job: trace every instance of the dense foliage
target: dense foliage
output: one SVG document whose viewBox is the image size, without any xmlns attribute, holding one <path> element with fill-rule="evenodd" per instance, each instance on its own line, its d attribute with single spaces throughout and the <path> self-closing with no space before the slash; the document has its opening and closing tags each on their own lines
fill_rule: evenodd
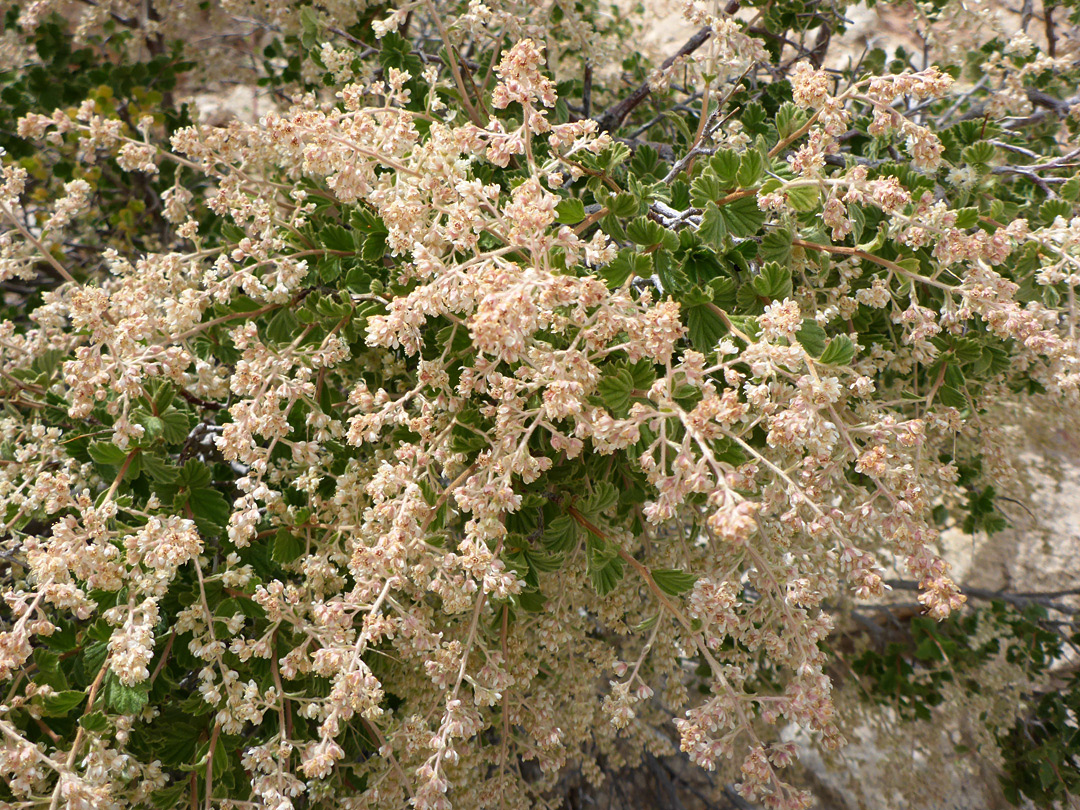
<svg viewBox="0 0 1080 810">
<path fill-rule="evenodd" d="M 81 6 L 38 0 L 6 7 L 0 77 L 0 285 L 0 583 L 7 610 L 0 617 L 0 801 L 15 807 L 519 808 L 565 806 L 621 769 L 678 752 L 767 808 L 805 808 L 813 802 L 794 765 L 800 750 L 834 750 L 868 716 L 914 727 L 936 758 L 942 729 L 951 755 L 991 762 L 1010 801 L 1060 802 L 1080 787 L 1080 681 L 1070 665 L 1067 603 L 1019 597 L 970 610 L 942 555 L 941 532 L 1001 529 L 1000 492 L 1018 477 L 1008 427 L 1032 413 L 1069 412 L 1080 400 L 1080 97 L 1080 19 L 1074 6 L 1027 9 L 1016 24 L 980 2 L 912 4 L 923 49 L 829 56 L 846 25 L 842 8 L 793 0 L 681 4 L 698 33 L 661 64 L 633 48 L 644 16 L 589 0 L 450 2 L 102 0 Z M 202 124 L 188 99 L 227 77 L 261 95 L 257 121 Z M 889 603 L 889 583 L 918 590 L 918 605 L 880 625 L 859 611 Z"/>
</svg>

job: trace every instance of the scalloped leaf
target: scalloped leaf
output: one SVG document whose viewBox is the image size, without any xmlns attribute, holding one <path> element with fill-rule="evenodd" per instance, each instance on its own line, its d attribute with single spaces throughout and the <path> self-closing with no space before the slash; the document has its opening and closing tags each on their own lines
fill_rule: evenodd
<svg viewBox="0 0 1080 810">
<path fill-rule="evenodd" d="M 855 353 L 854 345 L 851 339 L 845 335 L 839 335 L 832 338 L 818 360 L 824 364 L 845 366 L 850 364 L 854 357 Z"/>
<path fill-rule="evenodd" d="M 668 595 L 675 596 L 690 590 L 694 585 L 698 577 L 679 569 L 653 569 L 650 573 L 657 586 Z"/>
</svg>

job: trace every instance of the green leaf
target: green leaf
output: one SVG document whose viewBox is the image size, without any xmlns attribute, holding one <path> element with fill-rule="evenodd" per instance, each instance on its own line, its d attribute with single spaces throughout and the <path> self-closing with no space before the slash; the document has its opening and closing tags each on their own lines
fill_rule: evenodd
<svg viewBox="0 0 1080 810">
<path fill-rule="evenodd" d="M 556 221 L 565 224 L 575 224 L 584 220 L 586 215 L 584 203 L 580 199 L 574 198 L 561 200 L 556 206 Z"/>
<path fill-rule="evenodd" d="M 806 351 L 813 357 L 820 357 L 825 350 L 828 337 L 824 329 L 814 319 L 804 319 L 796 338 Z"/>
<path fill-rule="evenodd" d="M 958 387 L 948 384 L 944 384 L 939 387 L 937 394 L 937 399 L 943 404 L 949 407 L 960 409 L 967 407 L 968 403 L 967 399 L 963 393 Z"/>
<path fill-rule="evenodd" d="M 864 252 L 875 253 L 880 250 L 885 243 L 888 236 L 888 227 L 885 225 L 881 225 L 876 232 L 874 239 L 868 242 L 857 244 L 857 249 Z"/>
<path fill-rule="evenodd" d="M 707 288 L 712 297 L 712 301 L 720 308 L 726 310 L 730 310 L 736 305 L 738 285 L 733 279 L 725 277 L 719 277 L 708 283 Z"/>
<path fill-rule="evenodd" d="M 768 114 L 762 104 L 756 101 L 745 104 L 740 115 L 740 121 L 745 129 L 753 134 L 758 134 L 764 131 L 765 122 L 768 120 Z"/>
<path fill-rule="evenodd" d="M 758 275 L 752 279 L 751 285 L 756 293 L 761 297 L 776 300 L 782 300 L 791 296 L 792 292 L 792 275 L 790 270 L 776 262 L 767 262 L 761 269 Z"/>
<path fill-rule="evenodd" d="M 595 591 L 600 596 L 604 596 L 611 592 L 623 578 L 624 573 L 622 559 L 615 557 L 605 564 L 594 566 L 590 564 L 588 571 L 588 575 Z"/>
<path fill-rule="evenodd" d="M 896 259 L 896 263 L 906 271 L 912 274 L 919 274 L 922 270 L 921 262 L 918 257 L 912 256 L 913 257 L 901 258 Z"/>
<path fill-rule="evenodd" d="M 602 481 L 594 484 L 592 493 L 580 501 L 579 510 L 589 517 L 597 516 L 618 504 L 618 490 L 611 482 Z"/>
<path fill-rule="evenodd" d="M 162 437 L 167 444 L 179 444 L 186 440 L 191 431 L 191 421 L 189 415 L 186 411 L 170 408 L 160 415 L 163 424 Z"/>
<path fill-rule="evenodd" d="M 763 174 L 765 167 L 765 158 L 758 150 L 752 149 L 742 155 L 739 169 L 736 176 L 736 183 L 741 188 L 749 188 L 756 184 Z"/>
<path fill-rule="evenodd" d="M 299 321 L 291 308 L 286 306 L 279 309 L 275 315 L 271 318 L 266 327 L 266 337 L 268 341 L 279 343 L 290 343 L 295 339 L 298 332 Z"/>
<path fill-rule="evenodd" d="M 121 683 L 114 674 L 110 672 L 106 682 L 106 702 L 108 706 L 119 714 L 128 715 L 138 714 L 148 702 L 148 691 L 135 687 L 128 687 Z"/>
<path fill-rule="evenodd" d="M 977 225 L 979 217 L 979 212 L 977 208 L 969 207 L 959 209 L 956 213 L 957 216 L 953 226 L 959 229 L 965 230 Z"/>
<path fill-rule="evenodd" d="M 632 276 L 647 278 L 652 275 L 653 265 L 651 255 L 638 253 L 629 249 L 624 249 L 608 264 L 599 270 L 599 274 L 604 280 L 609 288 L 614 289 L 620 287 Z"/>
<path fill-rule="evenodd" d="M 966 364 L 975 362 L 981 359 L 983 352 L 983 348 L 979 341 L 973 338 L 959 337 L 952 341 L 952 351 L 958 361 L 962 364 Z"/>
<path fill-rule="evenodd" d="M 524 591 L 517 595 L 517 599 L 523 610 L 530 612 L 541 612 L 547 600 L 545 595 L 538 591 Z"/>
<path fill-rule="evenodd" d="M 813 211 L 818 208 L 820 195 L 820 189 L 816 186 L 801 185 L 797 186 L 790 186 L 784 189 L 784 192 L 789 205 L 796 211 L 805 213 Z"/>
<path fill-rule="evenodd" d="M 111 466 L 121 466 L 128 456 L 128 452 L 108 442 L 98 441 L 90 444 L 88 448 L 89 454 L 95 463 Z"/>
<path fill-rule="evenodd" d="M 175 396 L 175 389 L 172 383 L 168 381 L 163 381 L 153 396 L 153 406 L 156 413 L 160 414 L 170 406 Z"/>
<path fill-rule="evenodd" d="M 314 8 L 310 7 L 306 7 L 300 12 L 301 32 L 301 42 L 306 50 L 312 50 L 316 47 L 319 37 L 319 30 L 318 15 Z"/>
<path fill-rule="evenodd" d="M 64 717 L 83 702 L 87 695 L 82 691 L 71 690 L 57 692 L 41 699 L 42 714 L 49 717 Z"/>
<path fill-rule="evenodd" d="M 188 503 L 192 511 L 194 521 L 200 532 L 211 535 L 221 534 L 227 524 L 231 513 L 231 507 L 222 494 L 215 489 L 207 488 L 196 488 L 189 492 Z"/>
<path fill-rule="evenodd" d="M 326 258 L 318 263 L 319 278 L 323 284 L 330 285 L 340 277 L 342 270 L 341 258 L 337 256 Z"/>
<path fill-rule="evenodd" d="M 826 364 L 835 365 L 849 365 L 853 359 L 855 352 L 854 345 L 850 338 L 845 335 L 839 335 L 832 338 L 824 351 L 820 356 L 819 361 Z"/>
<path fill-rule="evenodd" d="M 529 550 L 525 552 L 525 556 L 531 568 L 541 572 L 549 573 L 559 570 L 564 562 L 563 554 L 547 554 L 533 550 Z"/>
<path fill-rule="evenodd" d="M 1056 218 L 1060 216 L 1067 221 L 1072 217 L 1073 205 L 1066 200 L 1058 199 L 1047 200 L 1039 207 L 1038 216 L 1039 221 L 1044 225 L 1048 226 L 1052 224 Z"/>
<path fill-rule="evenodd" d="M 283 565 L 293 562 L 303 553 L 307 545 L 303 538 L 298 537 L 285 528 L 280 528 L 275 536 L 271 557 L 273 561 Z"/>
<path fill-rule="evenodd" d="M 59 668 L 59 654 L 39 647 L 33 650 L 32 656 L 34 663 L 37 667 L 37 673 L 34 677 L 34 682 L 40 684 L 47 684 L 60 692 L 66 688 L 66 682 Z"/>
<path fill-rule="evenodd" d="M 727 333 L 727 328 L 720 316 L 708 303 L 686 307 L 686 320 L 689 340 L 696 350 L 707 355 L 716 349 L 717 344 Z"/>
<path fill-rule="evenodd" d="M 182 781 L 176 784 L 153 791 L 150 795 L 150 801 L 152 805 L 160 810 L 173 810 L 184 805 L 190 790 L 189 785 Z"/>
<path fill-rule="evenodd" d="M 374 263 L 380 261 L 385 253 L 387 232 L 384 230 L 369 234 L 365 237 L 360 250 L 360 255 L 363 260 L 367 262 Z"/>
<path fill-rule="evenodd" d="M 701 245 L 688 248 L 682 255 L 683 261 L 683 269 L 689 279 L 698 284 L 708 284 L 713 280 L 723 275 L 728 269 L 713 249 Z M 680 235 L 682 239 L 696 238 L 697 234 L 691 230 L 687 229 L 682 231 Z"/>
<path fill-rule="evenodd" d="M 733 201 L 719 208 L 729 233 L 737 237 L 747 237 L 756 235 L 766 220 L 766 214 L 758 208 L 756 196 L 750 195 Z"/>
<path fill-rule="evenodd" d="M 927 636 L 918 644 L 914 653 L 915 657 L 921 660 L 942 660 L 942 653 L 938 644 L 932 636 Z"/>
<path fill-rule="evenodd" d="M 168 709 L 154 721 L 149 729 L 155 742 L 155 755 L 168 767 L 189 766 L 196 761 L 196 754 L 203 726 L 194 718 L 195 712 L 183 713 L 175 709 Z M 195 700 L 202 699 L 196 695 Z"/>
<path fill-rule="evenodd" d="M 737 174 L 741 164 L 741 156 L 733 149 L 720 149 L 709 160 L 709 168 L 719 182 L 721 189 L 728 189 L 734 187 Z"/>
<path fill-rule="evenodd" d="M 354 231 L 366 234 L 374 232 L 386 232 L 386 228 L 380 219 L 371 211 L 365 208 L 359 207 L 353 209 L 350 215 L 350 223 L 351 227 Z"/>
<path fill-rule="evenodd" d="M 144 429 L 144 433 L 140 443 L 147 444 L 156 441 L 162 434 L 164 428 L 164 424 L 161 418 L 145 413 L 139 413 L 137 421 Z"/>
<path fill-rule="evenodd" d="M 705 242 L 716 248 L 720 248 L 727 233 L 727 227 L 719 208 L 716 203 L 710 200 L 705 204 L 700 223 L 698 233 Z"/>
<path fill-rule="evenodd" d="M 1058 777 L 1051 762 L 1047 760 L 1043 760 L 1040 764 L 1039 769 L 1039 775 L 1040 787 L 1045 791 L 1055 785 L 1058 781 Z"/>
<path fill-rule="evenodd" d="M 322 227 L 318 232 L 317 238 L 321 245 L 330 250 L 350 253 L 355 251 L 356 245 L 352 233 L 340 225 L 329 224 Z"/>
<path fill-rule="evenodd" d="M 610 214 L 618 218 L 624 218 L 635 216 L 638 212 L 640 207 L 639 200 L 632 194 L 628 193 L 614 194 L 603 201 L 604 206 L 609 210 Z"/>
<path fill-rule="evenodd" d="M 677 244 L 677 238 L 674 233 L 646 217 L 642 216 L 636 218 L 629 223 L 626 228 L 627 237 L 632 241 L 643 246 L 649 247 L 664 244 L 670 239 L 676 240 L 676 244 L 668 246 L 674 248 Z"/>
<path fill-rule="evenodd" d="M 644 390 L 648 390 L 656 380 L 656 373 L 653 365 L 648 359 L 643 359 L 631 365 L 628 369 L 633 379 L 634 388 Z"/>
<path fill-rule="evenodd" d="M 792 250 L 792 232 L 786 228 L 777 228 L 766 233 L 762 238 L 757 255 L 762 262 L 773 261 L 786 265 L 790 259 Z"/>
<path fill-rule="evenodd" d="M 793 103 L 789 101 L 783 103 L 778 110 L 774 120 L 781 141 L 788 138 L 800 129 L 808 119 L 806 113 Z"/>
<path fill-rule="evenodd" d="M 672 125 L 677 129 L 684 140 L 691 143 L 694 139 L 694 135 L 690 130 L 686 122 L 686 117 L 683 112 L 674 110 L 665 110 L 661 115 Z"/>
<path fill-rule="evenodd" d="M 655 614 L 649 618 L 646 619 L 634 626 L 634 630 L 637 632 L 645 632 L 651 630 L 656 624 L 661 614 Z"/>
<path fill-rule="evenodd" d="M 649 175 L 658 176 L 657 172 L 661 164 L 658 151 L 647 144 L 641 144 L 635 148 L 633 156 L 630 161 L 628 167 L 631 174 L 640 177 Z"/>
<path fill-rule="evenodd" d="M 858 243 L 864 233 L 866 225 L 866 215 L 861 205 L 854 204 L 847 205 L 848 216 L 852 224 L 851 236 L 854 242 Z"/>
<path fill-rule="evenodd" d="M 737 291 L 736 298 L 736 311 L 746 314 L 757 315 L 763 313 L 765 304 L 767 300 L 762 299 L 755 290 L 752 284 L 747 283 L 740 286 Z"/>
<path fill-rule="evenodd" d="M 655 273 L 659 280 L 665 294 L 678 296 L 691 286 L 689 279 L 680 263 L 667 250 L 658 250 L 653 253 Z"/>
<path fill-rule="evenodd" d="M 154 481 L 160 483 L 174 483 L 181 471 L 172 464 L 170 460 L 155 453 L 141 452 L 142 471 Z"/>
<path fill-rule="evenodd" d="M 692 181 L 690 186 L 691 202 L 695 208 L 704 208 L 708 203 L 713 202 L 724 195 L 724 189 L 719 180 L 713 174 L 707 173 L 697 177 Z"/>
<path fill-rule="evenodd" d="M 619 368 L 612 373 L 605 375 L 598 384 L 597 392 L 604 406 L 618 418 L 625 418 L 628 414 L 634 383 L 631 373 L 626 368 Z"/>
<path fill-rule="evenodd" d="M 109 729 L 110 725 L 108 718 L 102 711 L 95 711 L 85 715 L 79 719 L 79 725 L 90 733 L 97 734 L 101 734 L 105 732 Z"/>
<path fill-rule="evenodd" d="M 964 148 L 961 153 L 962 160 L 966 163 L 978 165 L 987 164 L 994 158 L 996 152 L 994 145 L 986 141 L 981 141 Z"/>
<path fill-rule="evenodd" d="M 578 544 L 580 533 L 579 525 L 570 516 L 562 515 L 548 522 L 544 534 L 544 544 L 548 551 L 555 553 L 571 552 Z"/>
<path fill-rule="evenodd" d="M 224 738 L 219 738 L 213 752 L 212 766 L 212 774 L 214 779 L 220 779 L 229 770 L 229 754 Z"/>
<path fill-rule="evenodd" d="M 692 588 L 697 579 L 696 575 L 690 574 L 678 569 L 655 569 L 650 572 L 655 583 L 664 593 L 674 596 L 687 591 Z"/>
<path fill-rule="evenodd" d="M 85 650 L 79 661 L 84 673 L 90 673 L 89 677 L 93 678 L 104 663 L 108 650 L 107 642 L 98 641 L 95 641 L 85 646 Z"/>
<path fill-rule="evenodd" d="M 210 469 L 205 463 L 195 459 L 189 459 L 181 470 L 177 484 L 180 486 L 192 489 L 207 487 L 211 484 L 212 479 Z"/>
<path fill-rule="evenodd" d="M 596 157 L 596 166 L 604 172 L 610 174 L 615 169 L 631 157 L 632 153 L 630 147 L 623 143 L 615 141 Z"/>
</svg>

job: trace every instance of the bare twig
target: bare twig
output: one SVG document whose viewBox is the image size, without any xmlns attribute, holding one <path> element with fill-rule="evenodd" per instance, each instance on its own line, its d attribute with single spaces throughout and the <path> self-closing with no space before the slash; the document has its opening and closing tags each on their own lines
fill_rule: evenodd
<svg viewBox="0 0 1080 810">
<path fill-rule="evenodd" d="M 1044 2 L 1044 29 L 1047 42 L 1047 53 L 1052 58 L 1056 58 L 1056 45 L 1057 39 L 1054 26 L 1053 17 L 1053 13 L 1056 7 L 1048 2 Z"/>
<path fill-rule="evenodd" d="M 1053 592 L 1046 594 L 1035 592 L 1023 594 L 972 587 L 961 586 L 962 592 L 970 597 L 990 601 L 1000 601 L 1020 607 L 1024 607 L 1034 604 L 1062 613 L 1072 615 L 1080 613 L 1080 609 L 1061 603 L 1053 598 Z M 887 580 L 886 584 L 897 590 L 914 591 L 920 590 L 919 583 L 909 580 L 894 580 Z M 1057 595 L 1070 595 L 1064 592 Z"/>
<path fill-rule="evenodd" d="M 650 95 L 651 89 L 647 81 L 642 83 L 628 96 L 604 112 L 597 120 L 600 131 L 610 131 L 621 125 L 628 115 Z M 666 70 L 679 58 L 694 52 L 706 42 L 712 34 L 712 29 L 707 26 L 697 31 L 676 53 L 664 61 L 661 65 L 661 70 Z M 736 0 L 731 0 L 723 11 L 729 15 L 733 14 L 738 10 L 740 3 Z"/>
</svg>

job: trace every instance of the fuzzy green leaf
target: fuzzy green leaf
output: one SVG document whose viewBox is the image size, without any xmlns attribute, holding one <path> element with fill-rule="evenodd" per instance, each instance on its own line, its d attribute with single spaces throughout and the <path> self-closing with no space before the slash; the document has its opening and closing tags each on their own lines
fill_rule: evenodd
<svg viewBox="0 0 1080 810">
<path fill-rule="evenodd" d="M 624 572 L 622 560 L 616 557 L 602 565 L 589 565 L 588 575 L 595 591 L 600 596 L 604 596 L 611 592 L 623 578 Z"/>
<path fill-rule="evenodd" d="M 807 121 L 807 114 L 793 103 L 789 101 L 783 103 L 778 110 L 774 120 L 780 139 L 783 140 L 789 137 L 799 130 Z"/>
<path fill-rule="evenodd" d="M 162 437 L 167 444 L 179 444 L 186 440 L 191 430 L 191 423 L 190 416 L 186 411 L 170 408 L 159 416 L 163 424 Z"/>
<path fill-rule="evenodd" d="M 89 454 L 95 463 L 111 466 L 121 466 L 127 457 L 128 452 L 108 442 L 97 441 L 90 444 L 88 448 Z"/>
<path fill-rule="evenodd" d="M 578 507 L 580 511 L 589 516 L 599 515 L 618 504 L 618 489 L 610 482 L 602 481 L 595 484 L 591 493 L 581 501 Z"/>
<path fill-rule="evenodd" d="M 44 715 L 50 717 L 63 717 L 67 715 L 87 698 L 83 691 L 69 690 L 54 693 L 41 699 L 41 708 Z"/>
<path fill-rule="evenodd" d="M 712 173 L 700 175 L 691 182 L 690 190 L 691 200 L 694 207 L 702 208 L 723 196 L 724 190 L 719 180 Z"/>
<path fill-rule="evenodd" d="M 709 303 L 686 307 L 686 320 L 689 340 L 697 351 L 707 354 L 713 351 L 722 337 L 727 334 L 727 328 L 719 315 Z"/>
<path fill-rule="evenodd" d="M 697 580 L 697 576 L 678 569 L 655 569 L 650 572 L 655 583 L 664 593 L 674 596 L 689 591 Z"/>
<path fill-rule="evenodd" d="M 742 155 L 739 168 L 736 177 L 736 184 L 741 188 L 749 188 L 756 184 L 763 174 L 765 167 L 765 159 L 761 152 L 752 149 Z"/>
<path fill-rule="evenodd" d="M 752 279 L 751 285 L 758 296 L 775 300 L 784 300 L 792 295 L 792 275 L 790 270 L 776 262 L 768 262 L 761 269 L 758 275 Z"/>
<path fill-rule="evenodd" d="M 994 145 L 986 141 L 982 141 L 963 148 L 961 155 L 962 159 L 965 163 L 977 165 L 988 164 L 995 156 L 995 149 Z"/>
<path fill-rule="evenodd" d="M 619 368 L 613 373 L 604 376 L 597 385 L 597 392 L 603 405 L 619 418 L 623 418 L 627 415 L 634 386 L 633 377 L 627 369 Z"/>
<path fill-rule="evenodd" d="M 575 224 L 585 219 L 585 208 L 584 203 L 579 199 L 571 198 L 560 201 L 556 206 L 556 221 L 565 224 Z"/>
<path fill-rule="evenodd" d="M 608 264 L 599 270 L 599 274 L 605 281 L 608 287 L 612 289 L 620 287 L 632 276 L 648 278 L 652 273 L 652 260 L 651 255 L 638 253 L 632 250 L 624 249 Z"/>
<path fill-rule="evenodd" d="M 756 235 L 765 222 L 766 215 L 758 206 L 756 196 L 750 195 L 730 202 L 719 208 L 728 232 L 734 236 L 743 238 Z"/>
<path fill-rule="evenodd" d="M 733 149 L 720 149 L 709 160 L 709 169 L 716 177 L 721 189 L 729 189 L 734 187 L 741 162 L 741 156 Z"/>
<path fill-rule="evenodd" d="M 757 255 L 761 261 L 774 261 L 785 265 L 790 259 L 792 248 L 792 236 L 791 231 L 785 228 L 777 228 L 766 233 L 762 238 Z"/>
<path fill-rule="evenodd" d="M 820 357 L 825 350 L 828 337 L 824 329 L 814 319 L 804 319 L 796 338 L 806 351 L 813 357 Z"/>
<path fill-rule="evenodd" d="M 106 701 L 108 706 L 119 714 L 128 715 L 138 714 L 148 702 L 148 692 L 139 688 L 126 686 L 119 681 L 114 674 L 110 673 L 106 683 Z"/>
<path fill-rule="evenodd" d="M 577 546 L 580 534 L 580 530 L 577 523 L 569 516 L 562 515 L 548 522 L 544 535 L 544 544 L 546 549 L 553 553 L 569 552 Z"/>
<path fill-rule="evenodd" d="M 188 498 L 188 504 L 192 511 L 194 520 L 199 530 L 205 534 L 215 535 L 221 533 L 227 524 L 231 513 L 231 507 L 222 494 L 215 489 L 207 488 L 197 488 L 190 491 Z"/>
<path fill-rule="evenodd" d="M 107 716 L 101 711 L 95 711 L 83 716 L 79 720 L 79 725 L 88 732 L 94 734 L 101 734 L 107 731 L 110 726 Z"/>
<path fill-rule="evenodd" d="M 280 528 L 275 536 L 271 557 L 273 561 L 283 565 L 293 562 L 304 552 L 306 544 L 303 538 L 298 537 L 285 528 Z"/>
<path fill-rule="evenodd" d="M 850 338 L 845 335 L 838 335 L 830 340 L 828 345 L 820 356 L 819 361 L 825 364 L 846 366 L 850 364 L 854 357 L 855 353 L 854 345 Z"/>
</svg>

